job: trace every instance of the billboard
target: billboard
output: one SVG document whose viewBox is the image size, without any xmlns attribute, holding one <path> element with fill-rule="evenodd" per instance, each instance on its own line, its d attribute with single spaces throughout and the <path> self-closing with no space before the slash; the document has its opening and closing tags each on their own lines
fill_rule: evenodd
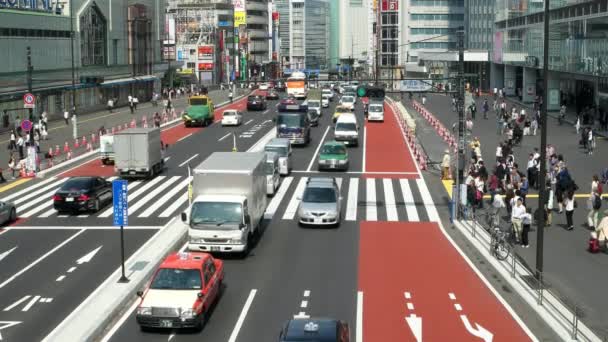
<svg viewBox="0 0 608 342">
<path fill-rule="evenodd" d="M 235 27 L 239 27 L 246 24 L 246 12 L 243 10 L 239 11 L 235 10 L 234 13 L 234 25 Z"/>
<path fill-rule="evenodd" d="M 503 62 L 503 32 L 501 31 L 496 31 L 494 35 L 494 41 L 493 58 L 493 62 L 496 63 L 502 64 Z"/>
<path fill-rule="evenodd" d="M 233 0 L 232 3 L 235 11 L 245 11 L 245 0 Z"/>
<path fill-rule="evenodd" d="M 398 11 L 398 0 L 382 0 L 381 5 L 381 11 L 385 12 L 388 11 Z"/>
<path fill-rule="evenodd" d="M 198 59 L 201 60 L 213 60 L 214 54 L 214 45 L 199 45 L 198 48 Z"/>
<path fill-rule="evenodd" d="M 417 80 L 412 79 L 408 80 L 400 80 L 399 87 L 399 91 L 414 92 L 421 92 L 430 91 L 432 88 L 432 81 L 427 79 L 421 80 Z"/>
<path fill-rule="evenodd" d="M 209 70 L 212 71 L 214 66 L 212 62 L 206 62 L 202 63 L 198 63 L 198 70 L 201 71 Z"/>
</svg>

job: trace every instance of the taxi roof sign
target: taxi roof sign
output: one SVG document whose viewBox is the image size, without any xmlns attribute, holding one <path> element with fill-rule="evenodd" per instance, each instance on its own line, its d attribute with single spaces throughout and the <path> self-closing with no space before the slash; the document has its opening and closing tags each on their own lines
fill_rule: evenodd
<svg viewBox="0 0 608 342">
<path fill-rule="evenodd" d="M 317 332 L 319 329 L 319 325 L 314 322 L 311 321 L 311 322 L 306 323 L 304 327 L 304 331 L 309 332 Z"/>
</svg>

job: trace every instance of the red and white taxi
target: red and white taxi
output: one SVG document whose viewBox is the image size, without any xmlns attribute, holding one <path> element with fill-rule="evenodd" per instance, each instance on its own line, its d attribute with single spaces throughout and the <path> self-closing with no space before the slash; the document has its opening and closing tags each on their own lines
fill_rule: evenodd
<svg viewBox="0 0 608 342">
<path fill-rule="evenodd" d="M 147 289 L 136 294 L 142 299 L 137 309 L 136 319 L 142 330 L 149 328 L 189 328 L 202 329 L 208 317 L 209 309 L 218 298 L 220 293 L 224 274 L 223 262 L 206 253 L 189 252 L 191 253 L 173 253 L 166 258 L 155 273 Z"/>
</svg>

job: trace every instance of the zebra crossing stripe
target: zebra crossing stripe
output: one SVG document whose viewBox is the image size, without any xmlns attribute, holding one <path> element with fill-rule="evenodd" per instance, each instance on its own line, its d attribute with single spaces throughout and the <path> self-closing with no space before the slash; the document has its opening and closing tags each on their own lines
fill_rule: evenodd
<svg viewBox="0 0 608 342">
<path fill-rule="evenodd" d="M 110 207 L 97 217 L 106 218 L 112 215 L 113 213 L 113 207 Z M 133 182 L 129 182 L 127 188 L 128 191 L 130 191 L 141 183 L 141 181 L 135 181 Z M 128 200 L 131 200 L 131 196 L 128 196 Z"/>
<path fill-rule="evenodd" d="M 359 180 L 359 178 L 350 178 L 347 200 L 347 205 L 346 209 L 345 220 L 350 221 L 356 221 L 357 217 L 357 207 Z"/>
<path fill-rule="evenodd" d="M 408 221 L 419 221 L 419 217 L 416 209 L 413 195 L 407 179 L 400 179 L 400 183 L 402 191 L 404 198 L 406 212 Z"/>
<path fill-rule="evenodd" d="M 376 191 L 375 178 L 367 178 L 366 181 L 366 221 L 377 221 L 377 212 Z"/>
<path fill-rule="evenodd" d="M 384 178 L 383 182 L 385 201 L 385 205 L 387 217 L 387 221 L 398 221 L 398 216 L 395 198 L 395 195 L 393 191 L 392 179 Z"/>
<path fill-rule="evenodd" d="M 429 221 L 434 222 L 438 222 L 440 221 L 438 213 L 429 191 L 425 183 L 424 184 L 424 179 L 420 178 L 421 179 L 416 179 L 417 184 L 425 207 L 429 218 Z"/>
<path fill-rule="evenodd" d="M 309 177 L 302 177 L 299 182 L 292 196 L 285 212 L 282 218 L 284 220 L 291 220 L 295 217 L 300 201 L 297 197 L 301 197 L 304 191 L 308 178 Z"/>
<path fill-rule="evenodd" d="M 171 216 L 178 208 L 187 203 L 188 199 L 188 194 L 187 192 L 183 194 L 167 208 L 158 216 L 164 218 Z"/>
<path fill-rule="evenodd" d="M 285 177 L 282 182 L 278 190 L 268 205 L 264 214 L 264 219 L 272 219 L 285 195 L 290 185 L 293 180 L 293 177 Z"/>
<path fill-rule="evenodd" d="M 45 197 L 39 195 L 49 191 L 54 192 L 60 185 L 66 181 L 66 179 L 61 179 L 53 183 L 35 191 L 29 194 L 19 198 L 12 202 L 17 205 L 30 199 L 31 198 L 37 198 L 33 200 L 41 201 Z M 32 206 L 34 204 L 27 203 L 18 207 L 22 209 L 26 209 Z"/>
<path fill-rule="evenodd" d="M 165 189 L 179 179 L 181 177 L 172 177 L 165 182 L 158 186 L 152 191 L 138 201 L 133 205 L 128 207 L 128 214 L 130 215 L 137 211 L 137 210 L 143 206 L 149 201 L 153 199 Z"/>
<path fill-rule="evenodd" d="M 149 217 L 153 213 L 160 208 L 160 206 L 164 204 L 168 201 L 179 192 L 186 190 L 187 194 L 186 186 L 187 188 L 189 181 L 188 177 L 180 183 L 165 194 L 164 196 L 157 200 L 143 212 L 137 217 Z"/>
<path fill-rule="evenodd" d="M 16 198 L 24 194 L 28 194 L 35 189 L 49 183 L 57 180 L 57 178 L 53 177 L 50 178 L 45 180 L 27 187 L 26 188 L 7 196 L 2 199 L 1 200 L 1 201 L 6 202 L 10 201 L 11 199 Z"/>
</svg>

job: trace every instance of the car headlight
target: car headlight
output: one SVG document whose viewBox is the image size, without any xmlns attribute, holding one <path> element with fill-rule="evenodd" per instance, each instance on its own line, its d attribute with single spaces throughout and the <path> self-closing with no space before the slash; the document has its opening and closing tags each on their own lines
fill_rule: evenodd
<svg viewBox="0 0 608 342">
<path fill-rule="evenodd" d="M 190 239 L 190 243 L 202 243 L 205 241 L 202 239 L 196 239 L 192 238 L 194 239 Z"/>
<path fill-rule="evenodd" d="M 328 163 L 328 160 L 321 160 L 323 159 L 319 160 L 319 164 L 324 164 Z"/>
<path fill-rule="evenodd" d="M 240 244 L 242 243 L 242 239 L 240 238 L 232 238 L 231 240 L 230 238 L 228 242 L 234 244 Z"/>
<path fill-rule="evenodd" d="M 140 315 L 151 315 L 152 313 L 151 307 L 138 307 L 137 310 L 137 314 Z"/>
<path fill-rule="evenodd" d="M 349 161 L 347 160 L 339 160 L 338 163 L 341 164 L 345 164 Z"/>
<path fill-rule="evenodd" d="M 196 316 L 196 312 L 191 308 L 182 308 L 180 313 L 180 317 L 183 318 L 192 318 Z"/>
</svg>

